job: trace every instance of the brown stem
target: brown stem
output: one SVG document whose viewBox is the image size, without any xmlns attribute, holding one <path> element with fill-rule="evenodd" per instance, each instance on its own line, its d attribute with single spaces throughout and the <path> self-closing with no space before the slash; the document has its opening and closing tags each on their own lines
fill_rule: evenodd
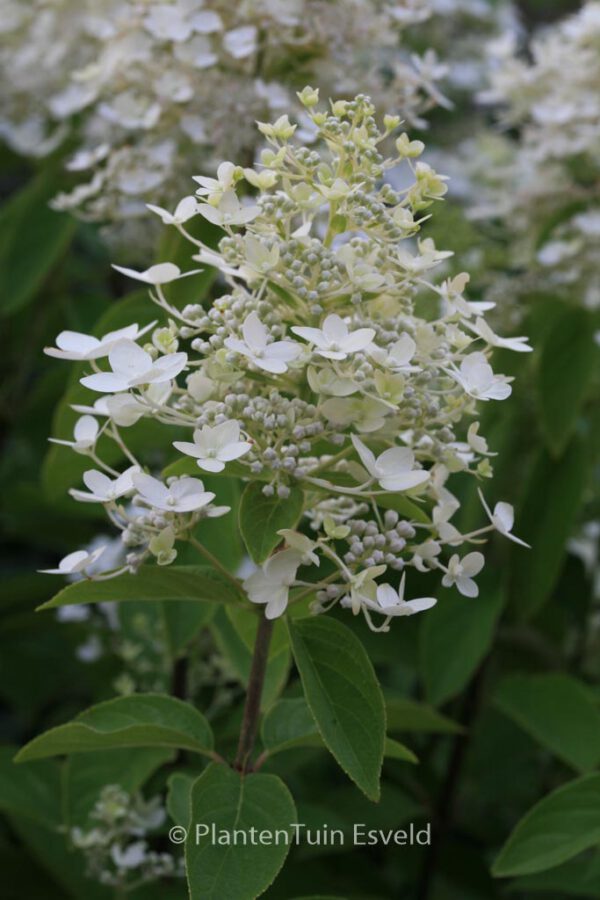
<svg viewBox="0 0 600 900">
<path fill-rule="evenodd" d="M 255 742 L 260 711 L 260 704 L 267 664 L 269 647 L 274 623 L 264 616 L 260 616 L 256 637 L 240 735 L 236 758 L 233 767 L 243 773 L 248 771 L 250 758 Z"/>
<path fill-rule="evenodd" d="M 434 840 L 428 848 L 424 859 L 420 882 L 417 889 L 416 900 L 429 900 L 437 870 L 441 847 L 452 828 L 454 810 L 465 758 L 469 743 L 470 735 L 469 730 L 477 714 L 485 669 L 487 662 L 486 658 L 473 678 L 465 694 L 461 721 L 465 728 L 464 733 L 458 735 L 454 740 L 446 775 L 434 813 L 435 827 Z"/>
</svg>

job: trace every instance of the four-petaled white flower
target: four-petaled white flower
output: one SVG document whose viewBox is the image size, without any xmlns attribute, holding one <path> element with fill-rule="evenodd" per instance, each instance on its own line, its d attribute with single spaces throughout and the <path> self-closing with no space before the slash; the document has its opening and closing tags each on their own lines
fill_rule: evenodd
<svg viewBox="0 0 600 900">
<path fill-rule="evenodd" d="M 448 374 L 458 383 L 468 395 L 480 400 L 503 400 L 510 396 L 512 389 L 508 383 L 508 377 L 500 375 L 495 375 L 484 354 L 480 352 L 474 352 L 465 357 L 462 362 L 459 370 L 447 370 Z"/>
<path fill-rule="evenodd" d="M 146 270 L 140 272 L 130 268 L 118 266 L 113 264 L 112 268 L 121 273 L 133 279 L 155 286 L 169 283 L 179 279 L 197 274 L 202 270 L 193 270 L 183 273 L 176 264 L 168 262 L 164 262 L 152 266 Z"/>
<path fill-rule="evenodd" d="M 138 466 L 131 466 L 117 477 L 112 479 L 104 473 L 97 470 L 87 470 L 83 475 L 83 480 L 90 493 L 75 489 L 68 491 L 73 498 L 82 502 L 91 502 L 110 503 L 130 493 L 133 489 L 133 476 L 140 471 Z"/>
<path fill-rule="evenodd" d="M 242 326 L 243 340 L 231 337 L 225 339 L 224 343 L 227 348 L 249 358 L 257 367 L 274 374 L 283 374 L 287 369 L 287 365 L 300 354 L 300 347 L 292 341 L 283 340 L 269 343 L 269 331 L 260 320 L 256 312 L 252 312 L 245 319 Z"/>
<path fill-rule="evenodd" d="M 484 563 L 484 556 L 479 552 L 475 551 L 468 554 L 461 560 L 458 554 L 454 554 L 449 560 L 446 572 L 442 580 L 443 587 L 450 587 L 454 584 L 462 595 L 469 597 L 477 597 L 479 592 L 478 586 L 472 578 L 482 570 Z"/>
<path fill-rule="evenodd" d="M 240 427 L 238 421 L 227 421 L 213 427 L 205 425 L 200 429 L 196 429 L 193 434 L 193 443 L 177 441 L 172 445 L 181 452 L 196 459 L 198 467 L 209 472 L 221 472 L 225 467 L 225 463 L 237 459 L 249 451 L 252 446 L 250 442 L 240 441 Z"/>
<path fill-rule="evenodd" d="M 138 471 L 133 477 L 133 485 L 143 500 L 155 508 L 174 513 L 185 513 L 199 510 L 207 506 L 215 497 L 215 493 L 205 491 L 201 480 L 193 478 L 184 477 L 174 481 L 168 486 L 154 477 Z"/>
<path fill-rule="evenodd" d="M 495 504 L 493 513 L 484 498 L 482 491 L 478 489 L 479 496 L 486 513 L 491 523 L 498 532 L 510 540 L 527 548 L 531 549 L 529 544 L 512 534 L 512 529 L 514 525 L 514 509 L 512 505 L 506 502 L 501 501 Z"/>
<path fill-rule="evenodd" d="M 217 169 L 217 178 L 213 178 L 205 176 L 193 176 L 193 180 L 197 182 L 200 186 L 195 192 L 199 196 L 207 197 L 211 205 L 217 205 L 220 199 L 226 191 L 230 191 L 234 184 L 236 166 L 231 162 L 225 161 L 220 163 Z"/>
<path fill-rule="evenodd" d="M 99 359 L 107 356 L 116 343 L 124 339 L 134 341 L 151 329 L 157 322 L 153 322 L 141 329 L 136 323 L 126 327 L 106 334 L 102 337 L 98 338 L 82 333 L 70 331 L 64 331 L 59 334 L 56 340 L 57 347 L 43 349 L 46 354 L 53 357 L 73 361 L 83 361 Z"/>
<path fill-rule="evenodd" d="M 97 561 L 105 551 L 106 547 L 102 546 L 90 552 L 83 550 L 76 551 L 67 555 L 59 562 L 58 567 L 53 569 L 39 570 L 41 573 L 50 574 L 67 575 L 80 574 L 78 573 L 86 574 L 86 569 Z"/>
<path fill-rule="evenodd" d="M 396 447 L 386 450 L 376 458 L 373 453 L 356 435 L 352 435 L 352 441 L 365 467 L 371 476 L 376 479 L 384 490 L 394 492 L 407 491 L 422 484 L 430 478 L 429 471 L 414 469 L 414 453 L 407 447 Z"/>
<path fill-rule="evenodd" d="M 334 360 L 345 360 L 349 354 L 364 350 L 370 345 L 375 335 L 375 330 L 371 328 L 360 328 L 350 333 L 347 325 L 339 315 L 331 314 L 325 318 L 322 329 L 300 326 L 296 326 L 291 329 L 293 333 L 301 337 L 310 343 L 315 345 L 317 354 L 323 357 Z"/>
<path fill-rule="evenodd" d="M 144 350 L 132 341 L 123 340 L 116 344 L 109 353 L 109 363 L 113 372 L 98 372 L 81 379 L 81 385 L 102 393 L 118 393 L 140 385 L 165 383 L 174 379 L 184 368 L 187 362 L 187 353 L 178 352 L 159 357 L 156 361 Z"/>
<path fill-rule="evenodd" d="M 422 597 L 407 601 L 404 598 L 406 574 L 403 572 L 398 591 L 388 584 L 378 585 L 376 591 L 376 604 L 369 604 L 369 608 L 382 613 L 389 617 L 407 616 L 430 609 L 437 603 L 437 599 L 432 597 Z"/>
<path fill-rule="evenodd" d="M 147 208 L 159 216 L 164 224 L 171 225 L 183 224 L 198 214 L 198 200 L 193 196 L 186 196 L 178 204 L 173 214 L 161 207 L 150 204 L 147 204 Z"/>
<path fill-rule="evenodd" d="M 209 203 L 203 203 L 198 205 L 198 213 L 213 224 L 223 227 L 228 227 L 234 225 L 244 225 L 254 220 L 260 214 L 260 207 L 241 204 L 239 199 L 233 190 L 228 190 L 223 193 L 216 207 Z"/>
<path fill-rule="evenodd" d="M 266 619 L 273 619 L 282 615 L 287 607 L 290 587 L 294 583 L 297 571 L 303 561 L 303 554 L 295 549 L 287 549 L 277 553 L 266 561 L 262 567 L 245 579 L 243 585 L 251 602 L 259 604 L 266 604 L 265 615 Z"/>
</svg>

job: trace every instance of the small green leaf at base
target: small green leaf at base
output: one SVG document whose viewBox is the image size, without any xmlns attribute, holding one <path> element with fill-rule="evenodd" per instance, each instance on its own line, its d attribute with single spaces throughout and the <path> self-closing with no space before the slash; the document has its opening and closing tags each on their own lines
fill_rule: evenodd
<svg viewBox="0 0 600 900">
<path fill-rule="evenodd" d="M 243 775 L 224 765 L 213 764 L 194 782 L 191 795 L 191 823 L 186 842 L 186 869 L 191 900 L 253 900 L 264 892 L 274 880 L 284 863 L 293 835 L 290 827 L 296 820 L 296 811 L 292 797 L 284 783 L 274 775 L 259 774 Z M 269 842 L 260 840 L 261 832 Z"/>
</svg>

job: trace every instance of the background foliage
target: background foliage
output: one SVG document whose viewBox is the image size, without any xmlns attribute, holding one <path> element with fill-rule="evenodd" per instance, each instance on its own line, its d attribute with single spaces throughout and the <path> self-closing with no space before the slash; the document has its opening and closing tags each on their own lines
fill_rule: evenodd
<svg viewBox="0 0 600 900">
<path fill-rule="evenodd" d="M 514 397 L 486 425 L 497 451 L 497 493 L 517 506 L 518 532 L 534 549 L 530 553 L 499 543 L 488 548 L 491 566 L 478 600 L 446 595 L 433 611 L 374 636 L 362 624 L 334 618 L 277 625 L 268 664 L 261 739 L 266 761 L 242 798 L 238 774 L 212 763 L 213 739 L 224 754 L 233 755 L 244 687 L 248 680 L 255 617 L 222 603 L 190 602 L 186 576 L 162 593 L 160 580 L 135 586 L 135 599 L 118 605 L 119 631 L 111 630 L 102 612 L 82 621 L 34 609 L 49 599 L 58 587 L 52 577 L 34 574 L 57 557 L 95 538 L 103 526 L 94 508 L 81 509 L 64 492 L 74 475 L 60 447 L 48 449 L 46 435 L 67 436 L 73 422 L 69 405 L 77 397 L 77 382 L 41 350 L 62 328 L 100 333 L 148 315 L 148 308 L 111 270 L 106 249 L 93 228 L 46 207 L 62 179 L 60 159 L 46 159 L 34 171 L 4 148 L 1 155 L 2 229 L 0 314 L 3 320 L 1 413 L 4 441 L 1 470 L 4 584 L 0 625 L 0 855 L 6 897 L 96 899 L 121 895 L 86 876 L 83 856 L 65 836 L 66 828 L 90 828 L 90 815 L 104 784 L 167 797 L 168 819 L 157 831 L 157 850 L 173 852 L 165 832 L 172 823 L 186 824 L 187 802 L 204 822 L 211 815 L 211 798 L 217 790 L 224 807 L 214 812 L 216 822 L 247 805 L 264 807 L 266 828 L 294 821 L 349 829 L 354 821 L 376 829 L 431 822 L 434 832 L 432 847 L 293 847 L 284 869 L 264 895 L 273 900 L 321 895 L 367 899 L 488 900 L 507 895 L 520 899 L 600 896 L 600 711 L 598 706 L 598 626 L 592 572 L 569 550 L 569 539 L 597 512 L 598 417 L 593 415 L 599 376 L 592 314 L 540 297 L 524 326 L 536 349 L 531 358 L 502 359 L 502 371 L 517 375 Z M 193 846 L 187 849 L 193 897 L 245 898 L 265 890 L 284 862 L 272 847 L 225 865 L 221 858 L 196 858 Z M 347 741 L 328 726 L 331 709 L 343 710 L 347 685 L 325 697 L 318 667 L 334 660 L 342 676 L 364 690 L 364 717 L 373 743 L 350 755 L 352 721 L 344 723 Z M 220 521 L 204 537 L 211 550 L 232 569 L 244 556 L 239 537 Z M 166 878 L 132 890 L 131 897 L 181 899 L 187 895 L 182 878 Z M 528 25 L 572 9 L 575 4 L 524 2 L 521 5 Z M 139 720 L 123 727 L 131 687 L 148 693 Z M 443 246 L 460 249 L 450 205 L 442 228 Z M 465 484 L 462 529 L 468 529 L 477 501 Z M 385 703 L 388 741 L 378 745 L 377 732 Z M 443 110 L 433 116 L 433 134 L 445 128 Z M 16 768 L 11 761 L 17 748 L 32 740 Z M 240 503 L 235 479 L 229 485 L 232 507 Z M 188 573 L 197 598 L 202 572 Z M 383 687 L 383 697 L 371 675 L 371 660 Z M 214 598 L 215 582 L 206 583 L 206 600 Z M 122 600 L 133 597 L 132 588 L 122 585 Z M 175 698 L 191 699 L 201 715 Z M 84 741 L 89 752 L 68 755 Z M 294 657 L 295 673 L 282 695 Z M 379 796 L 378 766 L 385 751 Z M 264 546 L 254 548 L 256 559 L 265 555 Z"/>
</svg>

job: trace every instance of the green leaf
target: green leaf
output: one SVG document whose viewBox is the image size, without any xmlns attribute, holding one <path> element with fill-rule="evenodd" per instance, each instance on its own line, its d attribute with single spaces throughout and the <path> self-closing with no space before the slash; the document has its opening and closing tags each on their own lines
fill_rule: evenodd
<svg viewBox="0 0 600 900">
<path fill-rule="evenodd" d="M 154 772 L 173 758 L 174 752 L 170 749 L 152 748 L 132 748 L 107 750 L 72 755 L 64 762 L 63 779 L 63 804 L 66 824 L 68 828 L 85 825 L 90 814 L 99 798 L 102 788 L 107 785 L 119 785 L 124 791 L 131 793 L 139 790 Z"/>
<path fill-rule="evenodd" d="M 561 787 L 539 801 L 521 820 L 514 829 L 493 865 L 492 872 L 497 877 L 517 876 L 536 873 L 559 865 L 586 849 L 600 843 L 600 774 L 593 774 L 584 776 Z"/>
<path fill-rule="evenodd" d="M 394 739 L 387 737 L 384 744 L 384 757 L 387 759 L 394 759 L 399 761 L 408 762 L 415 764 L 418 763 L 418 758 L 407 746 Z"/>
<path fill-rule="evenodd" d="M 168 790 L 166 803 L 168 812 L 175 823 L 183 827 L 187 828 L 190 821 L 190 808 L 192 787 L 195 781 L 195 777 L 182 773 L 178 772 L 171 775 L 168 780 Z"/>
<path fill-rule="evenodd" d="M 130 747 L 164 747 L 184 749 L 204 754 L 210 754 L 213 747 L 213 737 L 209 724 L 202 715 L 189 704 L 169 696 L 157 694 L 135 694 L 101 703 L 81 713 L 70 723 L 53 728 L 29 742 L 15 757 L 15 761 L 20 762 L 65 754 Z"/>
<path fill-rule="evenodd" d="M 554 461 L 546 451 L 540 450 L 525 488 L 517 519 L 519 536 L 532 546 L 530 551 L 518 546 L 511 547 L 510 568 L 511 601 L 514 605 L 520 618 L 526 619 L 537 613 L 550 596 L 560 572 L 566 551 L 566 544 L 575 527 L 588 479 L 588 460 L 585 445 L 575 438 L 560 459 Z"/>
<path fill-rule="evenodd" d="M 445 734 L 457 734 L 463 731 L 462 726 L 438 712 L 432 707 L 404 697 L 386 697 L 386 712 L 389 733 L 408 732 L 438 733 Z"/>
<path fill-rule="evenodd" d="M 287 749 L 299 747 L 325 747 L 324 742 L 319 733 L 316 723 L 304 698 L 281 699 L 271 707 L 264 718 L 261 730 L 261 738 L 270 757 Z M 416 763 L 418 758 L 402 743 L 386 737 L 384 745 L 384 757 Z"/>
<path fill-rule="evenodd" d="M 295 527 L 303 511 L 304 499 L 302 490 L 296 486 L 291 488 L 289 497 L 283 499 L 276 496 L 266 497 L 262 492 L 262 485 L 253 482 L 247 485 L 241 497 L 239 513 L 239 521 L 241 533 L 249 553 L 254 562 L 259 564 L 268 558 L 277 545 L 281 543 L 281 538 L 277 532 L 282 529 L 290 529 Z"/>
<path fill-rule="evenodd" d="M 500 586 L 493 589 L 483 590 L 478 598 L 469 598 L 459 595 L 445 600 L 437 604 L 424 619 L 420 635 L 420 666 L 425 684 L 427 697 L 432 704 L 439 705 L 461 692 L 489 650 L 497 621 L 503 605 L 504 595 Z"/>
<path fill-rule="evenodd" d="M 215 614 L 217 608 L 216 604 L 206 602 L 172 601 L 161 604 L 161 610 L 164 626 L 165 637 L 170 656 L 174 659 L 178 658 L 204 627 L 210 624 Z"/>
<path fill-rule="evenodd" d="M 500 684 L 495 695 L 496 705 L 523 729 L 569 765 L 582 772 L 592 769 L 600 763 L 600 713 L 590 691 L 580 682 L 568 675 L 562 674 L 514 675 L 506 677 Z"/>
<path fill-rule="evenodd" d="M 288 622 L 293 655 L 300 674 L 306 699 L 324 742 L 343 770 L 370 799 L 377 800 L 380 794 L 379 783 L 384 751 L 385 729 L 385 710 L 382 693 L 371 662 L 358 638 L 345 626 L 331 618 L 323 616 Z"/>
<path fill-rule="evenodd" d="M 0 213 L 0 230 L 3 236 L 0 258 L 0 315 L 7 316 L 21 309 L 31 301 L 72 239 L 76 226 L 76 220 L 68 215 L 51 210 L 47 203 L 57 193 L 56 172 L 53 167 L 46 167 L 4 205 Z"/>
<path fill-rule="evenodd" d="M 596 854 L 583 859 L 579 856 L 546 872 L 520 878 L 511 884 L 511 888 L 525 896 L 529 897 L 531 892 L 537 891 L 544 892 L 544 896 L 560 892 L 570 898 L 581 897 L 596 900 L 600 897 L 600 854 Z"/>
<path fill-rule="evenodd" d="M 194 828 L 190 830 L 186 844 L 186 867 L 191 900 L 253 900 L 265 891 L 273 881 L 282 867 L 289 848 L 282 836 L 275 842 L 276 832 L 286 832 L 290 837 L 290 824 L 296 821 L 296 812 L 292 797 L 283 782 L 274 775 L 254 774 L 244 776 L 224 765 L 210 765 L 194 784 L 191 796 L 191 818 Z M 221 844 L 204 834 L 204 829 L 216 828 L 216 834 L 224 833 L 230 836 L 235 828 L 249 834 L 251 828 L 273 834 L 274 840 L 272 844 L 251 843 Z"/>
<path fill-rule="evenodd" d="M 37 608 L 42 610 L 71 605 L 104 602 L 149 601 L 203 601 L 223 603 L 235 603 L 239 598 L 230 582 L 219 573 L 207 566 L 172 566 L 166 567 L 144 566 L 135 574 L 124 574 L 111 579 L 100 581 L 81 580 L 65 587 L 49 601 Z"/>
<path fill-rule="evenodd" d="M 559 457 L 573 433 L 582 406 L 590 387 L 595 367 L 594 363 L 599 351 L 594 340 L 594 327 L 590 313 L 581 307 L 568 306 L 554 322 L 542 345 L 536 384 L 538 404 L 542 428 L 549 451 Z"/>
<path fill-rule="evenodd" d="M 35 821 L 44 826 L 57 829 L 61 823 L 61 789 L 60 768 L 56 761 L 47 760 L 20 767 L 15 766 L 14 760 L 15 748 L 9 747 L 0 747 L 0 810 L 7 814 L 16 814 Z"/>
<path fill-rule="evenodd" d="M 273 705 L 264 718 L 261 729 L 261 737 L 266 750 L 272 755 L 299 746 L 322 746 L 322 741 L 314 718 L 304 698 L 300 697 L 292 699 L 282 699 Z"/>
</svg>

